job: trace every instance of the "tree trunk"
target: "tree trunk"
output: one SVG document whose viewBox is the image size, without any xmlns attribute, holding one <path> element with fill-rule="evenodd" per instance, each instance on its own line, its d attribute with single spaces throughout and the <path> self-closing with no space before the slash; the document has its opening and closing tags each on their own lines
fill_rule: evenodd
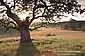
<svg viewBox="0 0 85 56">
<path fill-rule="evenodd" d="M 29 26 L 23 25 L 20 27 L 20 38 L 21 36 L 20 42 L 27 42 L 31 41 L 30 34 L 28 27 Z"/>
</svg>

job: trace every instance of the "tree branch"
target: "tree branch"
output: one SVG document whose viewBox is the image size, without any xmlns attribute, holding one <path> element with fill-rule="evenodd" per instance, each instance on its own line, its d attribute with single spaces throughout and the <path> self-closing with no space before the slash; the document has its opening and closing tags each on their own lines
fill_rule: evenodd
<svg viewBox="0 0 85 56">
<path fill-rule="evenodd" d="M 33 20 L 38 18 L 41 17 L 47 17 L 45 16 L 44 15 L 35 17 L 35 13 L 36 9 L 45 7 L 45 9 L 46 9 L 50 12 L 51 12 L 48 8 L 48 7 L 44 1 L 43 0 L 39 0 L 45 5 L 39 4 L 37 5 L 38 0 L 34 0 L 34 5 L 35 5 L 33 9 L 33 17 L 29 23 L 29 26 L 33 21 Z"/>
<path fill-rule="evenodd" d="M 37 19 L 41 17 L 49 17 L 44 15 L 42 16 L 38 16 L 34 18 L 31 19 L 29 23 L 29 26 L 33 21 L 33 20 Z"/>
<path fill-rule="evenodd" d="M 18 19 L 20 19 L 16 14 L 11 12 L 11 8 L 2 0 L 0 1 L 2 5 L 3 5 L 7 8 L 6 12 L 7 16 L 11 18 L 12 18 L 18 25 L 20 20 Z"/>
</svg>

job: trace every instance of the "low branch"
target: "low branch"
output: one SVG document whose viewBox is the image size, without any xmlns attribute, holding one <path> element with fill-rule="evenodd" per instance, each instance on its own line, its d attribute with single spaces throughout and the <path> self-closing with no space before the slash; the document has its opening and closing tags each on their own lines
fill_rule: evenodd
<svg viewBox="0 0 85 56">
<path fill-rule="evenodd" d="M 38 16 L 34 18 L 31 19 L 29 23 L 29 26 L 33 21 L 33 20 L 37 19 L 41 17 L 49 17 L 45 15 L 42 16 Z"/>
<path fill-rule="evenodd" d="M 7 11 L 7 16 L 11 18 L 12 18 L 18 25 L 20 20 L 18 19 L 20 19 L 16 14 L 9 11 Z"/>
</svg>

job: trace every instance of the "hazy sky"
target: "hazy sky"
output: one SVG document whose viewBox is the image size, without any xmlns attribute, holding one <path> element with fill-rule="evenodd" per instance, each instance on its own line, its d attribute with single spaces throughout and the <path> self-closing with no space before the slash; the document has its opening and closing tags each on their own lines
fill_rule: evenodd
<svg viewBox="0 0 85 56">
<path fill-rule="evenodd" d="M 84 9 L 85 6 L 85 0 L 79 0 L 79 1 Z"/>
</svg>

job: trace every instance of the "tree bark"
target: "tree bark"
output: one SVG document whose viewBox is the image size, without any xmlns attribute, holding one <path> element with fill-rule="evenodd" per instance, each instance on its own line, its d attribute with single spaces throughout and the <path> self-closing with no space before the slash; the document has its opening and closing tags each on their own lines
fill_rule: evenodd
<svg viewBox="0 0 85 56">
<path fill-rule="evenodd" d="M 19 16 L 14 13 L 12 13 L 11 8 L 8 6 L 10 5 L 8 5 L 2 0 L 0 0 L 1 4 L 2 4 L 7 8 L 6 12 L 7 16 L 14 20 L 18 25 L 19 26 L 20 36 L 21 37 L 20 42 L 26 42 L 31 41 L 29 29 L 28 26 L 29 28 L 29 22 L 27 18 L 25 21 L 18 20 L 21 18 L 17 17 Z M 15 4 L 15 3 L 14 2 L 14 4 Z"/>
<path fill-rule="evenodd" d="M 20 42 L 30 42 L 31 41 L 29 29 L 27 25 L 23 25 L 23 23 L 21 27 L 20 25 L 20 35 L 21 39 L 20 37 Z"/>
</svg>

